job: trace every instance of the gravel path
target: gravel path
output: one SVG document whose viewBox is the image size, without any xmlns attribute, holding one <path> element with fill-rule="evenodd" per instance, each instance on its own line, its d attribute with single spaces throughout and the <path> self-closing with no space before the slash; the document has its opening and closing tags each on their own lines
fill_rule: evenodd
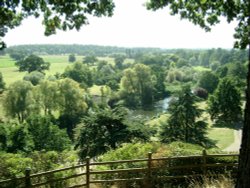
<svg viewBox="0 0 250 188">
<path fill-rule="evenodd" d="M 223 150 L 223 151 L 230 152 L 239 152 L 240 147 L 241 143 L 242 131 L 242 129 L 237 129 L 239 130 L 234 130 L 234 142 L 228 147 Z"/>
</svg>

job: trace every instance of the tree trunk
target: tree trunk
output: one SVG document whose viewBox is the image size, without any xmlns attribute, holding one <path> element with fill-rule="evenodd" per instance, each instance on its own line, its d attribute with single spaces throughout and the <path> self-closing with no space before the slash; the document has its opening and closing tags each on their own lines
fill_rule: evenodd
<svg viewBox="0 0 250 188">
<path fill-rule="evenodd" d="M 239 188 L 248 188 L 250 185 L 250 43 L 249 46 L 249 50 L 248 48 L 249 53 L 248 64 L 247 83 L 246 96 L 246 102 L 244 114 L 244 119 L 243 130 L 242 141 L 240 151 L 239 163 L 238 172 L 237 182 L 236 187 Z M 249 17 L 249 21 L 250 23 L 250 19 Z"/>
</svg>

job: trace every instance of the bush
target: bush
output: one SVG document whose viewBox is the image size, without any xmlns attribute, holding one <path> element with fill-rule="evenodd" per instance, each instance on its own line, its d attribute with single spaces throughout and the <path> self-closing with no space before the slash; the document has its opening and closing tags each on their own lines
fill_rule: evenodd
<svg viewBox="0 0 250 188">
<path fill-rule="evenodd" d="M 195 95 L 199 97 L 199 98 L 206 99 L 207 99 L 208 95 L 208 93 L 206 89 L 199 87 L 195 89 L 193 90 L 195 91 L 193 91 Z"/>
<path fill-rule="evenodd" d="M 140 144 L 142 143 L 129 144 L 125 144 L 121 147 L 115 150 L 110 151 L 99 158 L 99 161 L 111 161 L 136 159 L 143 158 L 147 158 L 147 153 L 151 150 L 153 154 L 152 158 L 171 157 L 201 155 L 204 148 L 200 146 L 196 145 L 179 142 L 173 142 L 169 144 L 151 143 Z M 187 187 L 189 183 L 184 179 L 172 181 L 169 180 L 167 181 L 156 179 L 153 177 L 172 176 L 191 175 L 195 173 L 203 174 L 203 162 L 202 158 L 198 159 L 196 158 L 190 159 L 176 158 L 178 159 L 165 160 L 161 160 L 153 161 L 153 167 L 161 167 L 157 169 L 152 171 L 152 176 L 151 180 L 155 187 Z M 98 166 L 98 170 L 112 170 L 116 169 L 137 168 L 147 168 L 146 162 L 137 162 L 135 163 L 125 163 Z M 95 177 L 98 179 L 124 179 L 145 177 L 146 174 L 142 172 L 128 173 L 106 174 L 102 174 Z M 219 158 L 207 159 L 208 163 L 211 162 L 215 163 L 218 162 L 230 163 L 235 162 L 236 158 L 232 157 L 231 159 Z M 184 166 L 193 164 L 199 165 L 201 166 L 196 168 L 180 169 L 171 169 L 171 167 L 176 166 Z M 132 182 L 122 184 L 122 186 L 127 187 L 132 187 L 145 186 L 144 182 L 138 183 Z M 214 171 L 209 169 L 212 174 L 216 174 L 225 173 L 225 167 L 219 168 Z M 210 153 L 217 153 L 220 151 L 213 149 L 207 151 Z M 227 169 L 229 172 L 236 169 Z M 121 187 L 120 183 L 118 186 Z"/>
<path fill-rule="evenodd" d="M 0 180 L 16 178 L 17 177 L 21 177 L 25 176 L 25 169 L 29 167 L 31 170 L 31 174 L 62 168 L 68 166 L 75 165 L 77 158 L 76 152 L 72 151 L 71 152 L 65 151 L 60 153 L 53 151 L 47 152 L 41 151 L 43 152 L 39 152 L 35 151 L 37 152 L 30 153 L 28 157 L 23 154 L 16 154 L 1 152 L 0 155 Z M 75 170 L 69 170 L 67 171 L 59 172 L 51 174 L 48 176 L 43 176 L 32 178 L 32 183 L 39 183 L 48 181 L 53 178 L 59 178 L 75 174 Z M 50 187 L 59 188 L 64 187 L 68 187 L 73 181 L 77 181 L 77 179 L 71 179 L 73 180 L 62 181 L 51 184 L 50 183 Z M 24 181 L 17 180 L 7 184 L 1 184 L 1 186 L 6 187 L 13 187 L 17 188 L 24 187 Z"/>
</svg>

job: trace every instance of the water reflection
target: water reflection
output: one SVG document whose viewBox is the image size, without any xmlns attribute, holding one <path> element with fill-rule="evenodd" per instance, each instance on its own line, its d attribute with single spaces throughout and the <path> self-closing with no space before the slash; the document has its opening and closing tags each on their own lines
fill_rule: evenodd
<svg viewBox="0 0 250 188">
<path fill-rule="evenodd" d="M 148 110 L 142 109 L 130 110 L 129 112 L 129 116 L 128 118 L 132 120 L 134 119 L 141 120 L 149 120 L 153 118 L 153 117 L 157 117 L 161 115 L 163 113 L 167 111 L 171 97 L 167 97 L 169 98 L 165 98 L 162 100 L 160 100 L 156 102 L 155 103 L 152 107 L 153 108 L 147 109 Z"/>
</svg>

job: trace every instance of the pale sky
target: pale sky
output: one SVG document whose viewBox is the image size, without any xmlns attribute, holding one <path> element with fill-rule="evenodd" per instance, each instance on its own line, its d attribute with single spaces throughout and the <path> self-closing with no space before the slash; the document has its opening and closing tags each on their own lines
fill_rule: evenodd
<svg viewBox="0 0 250 188">
<path fill-rule="evenodd" d="M 89 25 L 83 26 L 80 31 L 66 31 L 68 32 L 59 31 L 54 35 L 48 37 L 44 36 L 44 29 L 39 19 L 29 18 L 23 21 L 22 25 L 8 32 L 4 38 L 4 40 L 8 46 L 22 44 L 85 44 L 103 45 L 125 47 L 149 47 L 172 48 L 232 48 L 234 40 L 233 38 L 235 23 L 229 24 L 223 19 L 221 23 L 213 28 L 211 32 L 207 33 L 200 28 L 185 20 L 180 20 L 179 16 L 170 16 L 168 9 L 162 9 L 154 12 L 146 10 L 143 4 L 146 0 L 115 0 L 116 7 L 113 16 L 109 18 L 104 17 L 100 18 L 95 18 L 91 17 L 89 20 Z"/>
</svg>

